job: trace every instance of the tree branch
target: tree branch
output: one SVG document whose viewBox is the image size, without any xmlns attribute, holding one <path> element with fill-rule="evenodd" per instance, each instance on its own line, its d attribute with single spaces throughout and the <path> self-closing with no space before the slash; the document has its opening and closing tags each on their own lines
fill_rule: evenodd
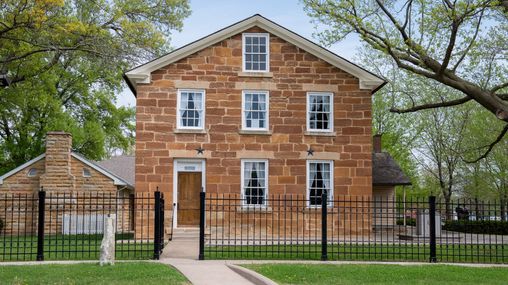
<svg viewBox="0 0 508 285">
<path fill-rule="evenodd" d="M 487 157 L 488 155 L 492 150 L 496 144 L 500 142 L 508 131 L 508 124 L 506 124 L 501 132 L 498 136 L 495 141 L 488 145 L 486 145 L 478 149 L 488 147 L 485 153 L 476 159 L 471 161 L 467 160 L 464 161 L 467 163 L 475 163 Z"/>
<path fill-rule="evenodd" d="M 473 99 L 469 97 L 465 97 L 458 99 L 454 100 L 441 102 L 437 103 L 432 103 L 415 106 L 412 107 L 407 109 L 400 109 L 393 107 L 390 110 L 390 112 L 396 113 L 400 114 L 405 113 L 415 112 L 420 110 L 431 109 L 454 106 L 458 105 L 463 104 Z"/>
<path fill-rule="evenodd" d="M 494 87 L 490 90 L 491 93 L 495 93 L 495 92 L 504 88 L 508 87 L 508 82 L 505 82 L 505 83 L 498 85 Z"/>
</svg>

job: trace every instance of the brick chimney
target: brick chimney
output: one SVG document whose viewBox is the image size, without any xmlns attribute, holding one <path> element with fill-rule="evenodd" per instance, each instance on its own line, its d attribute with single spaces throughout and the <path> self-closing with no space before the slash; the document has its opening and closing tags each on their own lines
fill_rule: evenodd
<svg viewBox="0 0 508 285">
<path fill-rule="evenodd" d="M 74 177 L 71 173 L 71 158 L 72 138 L 71 134 L 60 131 L 52 131 L 47 133 L 46 140 L 45 173 L 41 176 L 40 185 L 44 187 L 44 189 L 49 191 L 54 190 L 64 190 L 69 191 L 74 189 Z"/>
<path fill-rule="evenodd" d="M 382 134 L 377 134 L 373 136 L 373 152 L 376 153 L 381 153 L 382 151 Z"/>
</svg>

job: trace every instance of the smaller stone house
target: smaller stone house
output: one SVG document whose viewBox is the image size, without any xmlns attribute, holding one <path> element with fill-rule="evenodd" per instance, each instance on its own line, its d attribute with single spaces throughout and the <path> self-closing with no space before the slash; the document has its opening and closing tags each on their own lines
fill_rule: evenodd
<svg viewBox="0 0 508 285">
<path fill-rule="evenodd" d="M 134 182 L 124 177 L 129 175 L 114 159 L 101 162 L 94 162 L 77 153 L 72 150 L 72 136 L 68 133 L 56 131 L 46 133 L 46 152 L 0 176 L 0 219 L 12 221 L 5 226 L 5 233 L 13 232 L 29 234 L 35 232 L 35 224 L 33 212 L 36 207 L 37 199 L 36 193 L 43 188 L 47 193 L 46 203 L 49 210 L 48 223 L 46 227 L 50 233 L 72 233 L 68 229 L 62 228 L 65 221 L 75 225 L 77 220 L 95 219 L 104 213 L 98 213 L 97 209 L 101 209 L 101 204 L 107 203 L 106 199 L 116 199 L 115 206 L 120 201 L 125 201 L 125 208 L 130 206 L 129 196 L 134 190 Z M 118 222 L 131 225 L 132 214 L 128 213 L 120 217 Z M 90 199 L 95 196 L 103 198 L 92 203 Z M 85 231 L 95 231 L 81 229 L 81 234 Z M 67 198 L 61 198 L 63 194 Z M 12 197 L 18 197 L 17 201 Z M 88 199 L 85 203 L 82 199 Z"/>
</svg>

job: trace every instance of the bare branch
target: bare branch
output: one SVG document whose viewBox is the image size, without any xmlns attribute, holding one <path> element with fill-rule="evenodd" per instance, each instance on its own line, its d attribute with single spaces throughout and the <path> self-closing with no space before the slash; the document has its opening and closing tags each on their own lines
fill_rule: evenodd
<svg viewBox="0 0 508 285">
<path fill-rule="evenodd" d="M 390 110 L 390 112 L 396 113 L 400 114 L 405 113 L 415 112 L 420 110 L 431 109 L 454 106 L 458 105 L 463 104 L 473 99 L 469 97 L 465 97 L 458 99 L 454 100 L 441 102 L 437 103 L 432 103 L 415 106 L 412 107 L 407 109 L 400 109 L 393 107 Z"/>
<path fill-rule="evenodd" d="M 488 147 L 485 153 L 476 159 L 471 161 L 467 160 L 464 161 L 467 163 L 475 163 L 487 157 L 492 150 L 496 144 L 500 142 L 508 131 L 508 124 L 506 124 L 501 132 L 498 136 L 495 141 L 488 145 L 486 145 L 478 149 Z"/>
</svg>

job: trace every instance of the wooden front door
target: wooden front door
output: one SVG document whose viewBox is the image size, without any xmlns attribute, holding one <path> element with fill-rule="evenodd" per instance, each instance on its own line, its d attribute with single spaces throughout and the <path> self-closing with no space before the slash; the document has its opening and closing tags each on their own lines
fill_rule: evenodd
<svg viewBox="0 0 508 285">
<path fill-rule="evenodd" d="M 199 226 L 199 217 L 200 195 L 202 184 L 202 176 L 201 172 L 179 172 L 178 175 L 178 216 L 177 221 L 179 227 L 184 226 Z"/>
</svg>

